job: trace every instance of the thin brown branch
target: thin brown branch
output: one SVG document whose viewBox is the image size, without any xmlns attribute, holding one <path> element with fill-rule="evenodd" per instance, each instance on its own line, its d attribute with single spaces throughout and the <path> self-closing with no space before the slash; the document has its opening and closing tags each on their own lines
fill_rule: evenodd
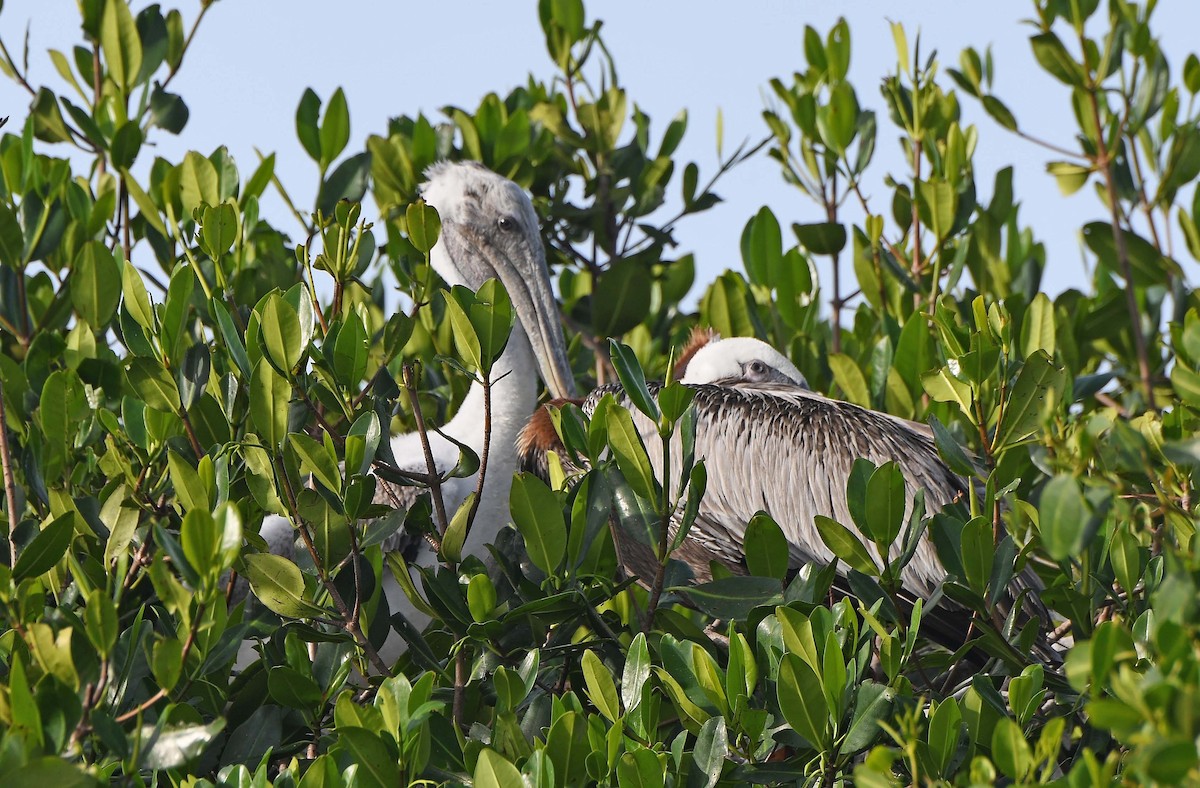
<svg viewBox="0 0 1200 788">
<path fill-rule="evenodd" d="M 181 652 L 181 664 L 185 664 L 195 641 L 205 608 L 205 604 L 201 602 L 197 607 Z M 134 708 L 116 718 L 116 722 L 123 723 L 140 715 L 159 701 L 169 696 L 169 689 L 164 687 L 149 698 Z M 182 692 L 190 685 L 192 679 L 188 678 L 184 680 Z"/>
<path fill-rule="evenodd" d="M 10 567 L 15 567 L 16 559 L 16 550 L 15 533 L 18 520 L 18 515 L 16 504 L 15 483 L 12 468 L 12 459 L 7 437 L 7 423 L 5 394 L 2 381 L 0 381 L 0 467 L 2 467 L 8 528 L 9 552 Z"/>
<path fill-rule="evenodd" d="M 427 430 L 416 390 L 412 367 L 406 364 L 402 368 L 402 380 L 413 414 L 430 478 L 429 483 L 439 534 L 444 538 L 449 522 L 441 492 L 441 482 L 429 442 Z"/>
<path fill-rule="evenodd" d="M 1098 135 L 1096 164 L 1104 176 L 1107 201 L 1111 217 L 1113 238 L 1121 271 L 1126 283 L 1124 290 L 1127 310 L 1129 315 L 1141 381 L 1145 390 L 1147 405 L 1151 410 L 1157 410 L 1155 400 L 1146 339 L 1142 329 L 1141 320 L 1133 278 L 1132 267 L 1124 231 L 1121 225 L 1117 190 L 1110 152 L 1104 138 L 1096 87 L 1092 86 L 1087 92 L 1093 121 Z"/>
<path fill-rule="evenodd" d="M 276 468 L 287 499 L 288 508 L 316 570 L 318 576 L 342 617 L 340 626 L 353 637 L 358 645 L 364 652 L 368 660 L 382 676 L 392 675 L 374 647 L 366 637 L 351 609 L 346 603 L 332 580 L 324 569 L 319 551 L 315 547 L 308 525 L 299 515 L 299 510 L 294 491 L 284 469 L 280 466 Z"/>
</svg>

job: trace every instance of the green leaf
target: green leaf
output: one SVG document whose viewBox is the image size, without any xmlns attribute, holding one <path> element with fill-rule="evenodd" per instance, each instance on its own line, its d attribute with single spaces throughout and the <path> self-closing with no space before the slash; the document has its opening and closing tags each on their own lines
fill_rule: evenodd
<svg viewBox="0 0 1200 788">
<path fill-rule="evenodd" d="M 709 719 L 701 726 L 693 752 L 693 764 L 696 771 L 692 772 L 691 777 L 701 777 L 695 783 L 705 788 L 713 788 L 717 783 L 726 764 L 729 753 L 729 747 L 724 717 L 717 716 Z M 689 785 L 693 780 L 689 779 Z"/>
<path fill-rule="evenodd" d="M 633 350 L 620 342 L 610 339 L 609 344 L 610 356 L 619 378 L 627 395 L 636 408 L 653 421 L 660 419 L 660 410 L 654 399 L 650 396 L 642 368 Z"/>
<path fill-rule="evenodd" d="M 209 491 L 201 480 L 196 469 L 173 450 L 168 452 L 168 466 L 173 487 L 184 511 L 201 510 L 208 512 L 212 506 Z"/>
<path fill-rule="evenodd" d="M 588 725 L 581 712 L 567 711 L 559 716 L 552 724 L 546 739 L 546 750 L 553 764 L 556 783 L 562 786 L 569 786 L 583 784 L 586 773 L 586 758 L 591 749 L 589 745 L 587 731 Z"/>
<path fill-rule="evenodd" d="M 263 359 L 254 369 L 251 381 L 249 402 L 251 420 L 258 432 L 269 447 L 276 448 L 281 446 L 286 437 L 289 405 L 291 394 L 291 385 Z"/>
<path fill-rule="evenodd" d="M 320 162 L 322 169 L 327 168 L 345 148 L 350 135 L 350 122 L 347 104 L 343 90 L 339 88 L 334 92 L 325 108 L 325 114 L 319 130 Z"/>
<path fill-rule="evenodd" d="M 859 106 L 852 86 L 846 82 L 840 82 L 830 90 L 828 104 L 818 107 L 816 119 L 818 132 L 825 145 L 839 155 L 844 155 L 856 133 L 859 110 Z"/>
<path fill-rule="evenodd" d="M 992 573 L 995 547 L 991 522 L 985 517 L 974 517 L 964 526 L 961 536 L 961 556 L 965 578 L 972 590 L 981 595 L 985 592 Z"/>
<path fill-rule="evenodd" d="M 951 759 L 957 751 L 962 728 L 962 715 L 957 702 L 954 698 L 948 698 L 938 705 L 930 718 L 928 733 L 928 746 L 938 774 L 944 776 Z"/>
<path fill-rule="evenodd" d="M 451 519 L 441 541 L 440 557 L 447 562 L 456 563 L 462 559 L 462 549 L 468 534 L 468 529 L 471 524 L 471 514 L 476 498 L 476 491 L 471 491 L 460 504 Z"/>
<path fill-rule="evenodd" d="M 141 68 L 143 52 L 141 42 L 134 18 L 127 3 L 111 0 L 105 4 L 100 26 L 100 44 L 109 75 L 125 94 L 134 86 L 136 78 Z"/>
<path fill-rule="evenodd" d="M 137 123 L 132 120 L 123 124 L 114 135 L 110 148 L 110 158 L 115 169 L 125 171 L 132 166 L 143 143 L 143 134 Z"/>
<path fill-rule="evenodd" d="M 777 219 L 768 206 L 763 206 L 746 224 L 741 240 L 741 250 L 744 266 L 752 282 L 766 285 L 770 283 L 770 273 L 780 267 L 783 255 L 781 229 Z"/>
<path fill-rule="evenodd" d="M 305 349 L 302 343 L 302 334 L 298 313 L 281 295 L 273 294 L 266 299 L 262 306 L 260 327 L 264 346 L 267 355 L 277 370 L 290 375 L 299 363 Z"/>
<path fill-rule="evenodd" d="M 994 96 L 990 95 L 984 95 L 981 100 L 983 106 L 985 110 L 1000 126 L 1009 131 L 1018 131 L 1018 124 L 1015 117 L 1005 104 Z"/>
<path fill-rule="evenodd" d="M 795 655 L 789 653 L 784 654 L 780 664 L 777 688 L 778 703 L 785 719 L 795 732 L 801 735 L 820 750 L 827 746 L 829 735 L 829 712 L 820 678 L 807 663 Z"/>
<path fill-rule="evenodd" d="M 1005 410 L 997 429 L 995 445 L 999 447 L 998 452 L 1019 442 L 1038 429 L 1056 406 L 1067 382 L 1067 376 L 1065 370 L 1055 365 L 1045 351 L 1035 351 L 1026 361 L 1014 384 Z"/>
<path fill-rule="evenodd" d="M 773 605 L 779 603 L 782 599 L 779 581 L 769 577 L 731 576 L 693 586 L 675 587 L 671 589 L 686 593 L 694 605 L 712 617 L 727 620 L 745 620 L 753 608 L 763 605 Z"/>
<path fill-rule="evenodd" d="M 1049 481 L 1043 489 L 1039 505 L 1039 519 L 1038 524 L 1044 549 L 1053 558 L 1060 561 L 1080 554 L 1083 548 L 1089 519 L 1086 503 L 1076 480 L 1069 475 L 1059 474 Z"/>
<path fill-rule="evenodd" d="M 1058 36 L 1050 31 L 1030 37 L 1035 58 L 1044 70 L 1068 86 L 1082 88 L 1085 84 L 1084 71 L 1068 52 Z"/>
<path fill-rule="evenodd" d="M 839 523 L 827 517 L 817 515 L 814 520 L 823 541 L 836 556 L 853 568 L 870 576 L 878 576 L 879 571 L 861 540 L 851 531 Z"/>
<path fill-rule="evenodd" d="M 1021 334 L 1022 353 L 1027 358 L 1040 350 L 1052 358 L 1055 351 L 1056 326 L 1053 302 L 1043 293 L 1038 293 L 1030 304 L 1023 319 Z"/>
<path fill-rule="evenodd" d="M 229 250 L 237 238 L 239 231 L 239 218 L 237 209 L 232 201 L 226 201 L 214 206 L 205 206 L 203 210 L 201 241 L 205 252 L 212 260 L 217 261 Z"/>
<path fill-rule="evenodd" d="M 607 408 L 604 415 L 608 437 L 608 442 L 622 475 L 636 494 L 650 503 L 657 502 L 659 487 L 644 444 L 631 415 L 625 408 L 615 406 Z"/>
<path fill-rule="evenodd" d="M 866 381 L 858 365 L 848 356 L 839 353 L 829 355 L 828 362 L 835 381 L 847 400 L 863 407 L 871 407 L 870 394 Z"/>
<path fill-rule="evenodd" d="M 83 612 L 85 628 L 90 642 L 102 659 L 106 659 L 111 653 L 119 632 L 116 606 L 103 589 L 98 587 L 88 593 L 86 607 Z"/>
<path fill-rule="evenodd" d="M 355 773 L 355 784 L 363 788 L 393 788 L 401 783 L 401 774 L 395 757 L 380 735 L 368 730 L 353 726 L 337 727 L 337 747 L 358 767 Z"/>
<path fill-rule="evenodd" d="M 664 788 L 664 768 L 655 752 L 638 744 L 631 749 L 622 754 L 616 766 L 618 788 Z"/>
<path fill-rule="evenodd" d="M 209 159 L 194 151 L 189 151 L 185 156 L 183 161 L 178 167 L 181 200 L 185 218 L 190 218 L 202 204 L 215 205 L 220 203 L 218 174 L 215 166 Z"/>
<path fill-rule="evenodd" d="M 484 748 L 479 754 L 473 777 L 473 785 L 477 788 L 524 788 L 524 783 L 519 770 L 507 760 L 489 748 Z"/>
<path fill-rule="evenodd" d="M 318 118 L 321 102 L 319 98 L 311 88 L 307 88 L 302 96 L 297 108 L 295 119 L 297 136 L 309 157 L 315 161 L 321 161 L 321 142 L 318 127 Z"/>
<path fill-rule="evenodd" d="M 243 573 L 257 598 L 271 610 L 279 615 L 292 618 L 329 617 L 329 612 L 305 599 L 305 586 L 303 576 L 298 566 L 288 559 L 278 555 L 249 553 L 243 556 Z"/>
<path fill-rule="evenodd" d="M 470 319 L 480 344 L 480 352 L 484 370 L 490 373 L 492 365 L 505 349 L 515 321 L 515 315 L 511 301 L 503 285 L 496 278 L 489 278 L 478 289 L 469 310 Z"/>
<path fill-rule="evenodd" d="M 66 553 L 74 533 L 75 515 L 72 511 L 58 517 L 44 527 L 20 553 L 12 570 L 12 579 L 16 584 L 27 578 L 40 576 L 54 567 Z"/>
<path fill-rule="evenodd" d="M 132 263 L 126 262 L 122 267 L 121 276 L 125 307 L 137 323 L 149 332 L 154 333 L 156 322 L 152 304 L 145 286 L 139 273 Z"/>
<path fill-rule="evenodd" d="M 96 331 L 106 326 L 115 315 L 121 294 L 121 270 L 111 252 L 99 241 L 90 241 L 82 247 L 75 258 L 70 281 L 70 292 L 72 303 L 78 315 Z"/>
<path fill-rule="evenodd" d="M 182 672 L 183 644 L 181 640 L 173 638 L 156 641 L 153 647 L 151 658 L 151 670 L 154 677 L 161 687 L 168 689 L 174 688 L 178 682 Z"/>
<path fill-rule="evenodd" d="M 480 340 L 472 323 L 468 312 L 470 303 L 474 301 L 474 295 L 468 288 L 456 286 L 445 296 L 446 314 L 449 318 L 455 345 L 458 354 L 472 371 L 483 369 L 483 359 Z M 463 300 L 468 300 L 468 306 L 463 306 Z"/>
<path fill-rule="evenodd" d="M 1016 722 L 1007 717 L 999 720 L 993 732 L 991 744 L 994 761 L 1003 773 L 1019 782 L 1023 782 L 1034 765 L 1032 752 L 1023 732 Z"/>
<path fill-rule="evenodd" d="M 1090 167 L 1070 162 L 1055 161 L 1047 163 L 1046 168 L 1047 172 L 1055 178 L 1060 193 L 1064 196 L 1071 196 L 1085 185 L 1092 171 Z"/>
<path fill-rule="evenodd" d="M 333 347 L 332 366 L 340 381 L 345 384 L 352 387 L 360 381 L 365 373 L 370 353 L 370 342 L 360 314 L 356 311 L 347 315 L 339 330 Z"/>
<path fill-rule="evenodd" d="M 510 509 L 514 524 L 524 539 L 529 556 L 536 566 L 548 575 L 553 576 L 561 563 L 565 554 L 567 534 L 562 507 L 552 491 L 542 480 L 529 473 L 519 473 L 514 477 L 510 493 Z"/>
<path fill-rule="evenodd" d="M 172 134 L 178 135 L 186 125 L 190 115 L 189 109 L 180 96 L 155 87 L 151 95 L 149 119 L 149 123 L 160 128 Z"/>
<path fill-rule="evenodd" d="M 427 204 L 423 200 L 419 200 L 407 206 L 406 211 L 406 226 L 409 239 L 419 252 L 427 255 L 436 244 L 441 232 L 441 220 L 435 208 Z"/>
<path fill-rule="evenodd" d="M 951 184 L 943 180 L 918 181 L 917 190 L 919 212 L 922 220 L 932 229 L 938 241 L 946 239 L 952 230 L 958 207 L 958 196 Z"/>
<path fill-rule="evenodd" d="M 952 402 L 958 405 L 960 409 L 968 418 L 974 424 L 975 416 L 972 406 L 973 397 L 970 385 L 957 379 L 951 373 L 947 367 L 942 367 L 935 371 L 924 374 L 921 379 L 925 391 L 935 400 L 941 402 Z"/>
<path fill-rule="evenodd" d="M 302 470 L 311 473 L 324 486 L 335 493 L 340 493 L 342 488 L 342 474 L 338 467 L 336 456 L 331 455 L 324 444 L 303 433 L 288 433 L 287 438 L 292 448 L 301 460 Z"/>
<path fill-rule="evenodd" d="M 851 753 L 860 751 L 875 743 L 881 728 L 880 723 L 887 720 L 891 714 L 895 691 L 889 687 L 867 679 L 859 684 L 855 690 L 854 710 L 852 719 L 843 744 L 843 750 Z M 827 646 L 826 655 L 831 651 Z"/>
<path fill-rule="evenodd" d="M 497 598 L 495 586 L 486 574 L 479 574 L 471 577 L 467 590 L 467 597 L 468 607 L 474 620 L 481 623 L 491 620 L 491 615 L 496 605 Z"/>
<path fill-rule="evenodd" d="M 645 635 L 639 631 L 634 637 L 628 649 L 621 684 L 621 697 L 626 713 L 632 712 L 641 702 L 643 688 L 650 675 L 651 661 Z"/>
<path fill-rule="evenodd" d="M 646 265 L 639 260 L 631 258 L 622 258 L 597 277 L 591 300 L 593 333 L 601 337 L 614 337 L 623 335 L 643 322 L 650 312 L 654 284 Z"/>
<path fill-rule="evenodd" d="M 616 722 L 621 716 L 621 712 L 616 687 L 609 671 L 594 651 L 589 649 L 582 654 L 581 665 L 585 681 L 585 690 L 588 697 L 596 707 L 609 721 Z"/>
<path fill-rule="evenodd" d="M 887 554 L 889 548 L 898 536 L 903 525 L 906 501 L 905 490 L 905 481 L 897 463 L 893 461 L 878 467 L 872 474 L 866 485 L 865 518 L 871 538 L 881 549 L 881 554 Z"/>
<path fill-rule="evenodd" d="M 842 224 L 834 222 L 824 222 L 820 223 L 804 224 L 793 223 L 792 228 L 794 233 L 801 244 L 812 254 L 833 256 L 839 253 L 846 247 L 847 235 L 845 228 Z"/>
<path fill-rule="evenodd" d="M 1137 539 L 1130 531 L 1128 525 L 1123 525 L 1114 530 L 1112 542 L 1109 553 L 1115 577 L 1122 588 L 1131 594 L 1142 576 L 1141 553 L 1141 548 Z"/>
<path fill-rule="evenodd" d="M 766 512 L 759 512 L 747 523 L 744 539 L 744 553 L 749 574 L 781 580 L 786 576 L 790 564 L 787 539 L 779 525 Z"/>
</svg>

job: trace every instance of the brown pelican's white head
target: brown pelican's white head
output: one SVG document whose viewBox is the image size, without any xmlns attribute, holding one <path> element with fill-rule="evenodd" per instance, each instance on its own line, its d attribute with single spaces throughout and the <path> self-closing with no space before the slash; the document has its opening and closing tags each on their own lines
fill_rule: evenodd
<svg viewBox="0 0 1200 788">
<path fill-rule="evenodd" d="M 429 167 L 421 192 L 426 202 L 437 209 L 441 222 L 441 235 L 430 256 L 433 267 L 449 285 L 461 284 L 476 290 L 489 278 L 497 278 L 504 286 L 532 347 L 541 375 L 553 397 L 573 397 L 575 390 L 536 215 L 529 198 L 518 185 L 475 162 L 440 162 Z"/>
<path fill-rule="evenodd" d="M 806 389 L 810 388 L 804 376 L 793 363 L 765 342 L 752 338 L 737 337 L 710 341 L 697 350 L 687 363 L 681 382 L 687 384 L 719 384 L 774 383 L 797 386 Z"/>
</svg>

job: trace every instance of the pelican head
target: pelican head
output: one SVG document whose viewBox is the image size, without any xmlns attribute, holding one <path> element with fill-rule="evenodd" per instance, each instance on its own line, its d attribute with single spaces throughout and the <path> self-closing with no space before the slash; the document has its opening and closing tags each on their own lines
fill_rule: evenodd
<svg viewBox="0 0 1200 788">
<path fill-rule="evenodd" d="M 545 384 L 553 397 L 574 397 L 575 390 L 536 215 L 530 199 L 518 185 L 475 162 L 440 162 L 429 167 L 421 192 L 426 202 L 437 209 L 441 220 L 441 235 L 430 256 L 433 267 L 449 285 L 460 284 L 475 289 L 494 276 L 504 285 L 529 340 Z"/>
<path fill-rule="evenodd" d="M 757 339 L 740 337 L 710 341 L 694 353 L 688 362 L 681 382 L 686 384 L 719 383 L 775 383 L 798 386 L 805 389 L 809 387 L 803 374 L 784 356 L 769 345 Z"/>
</svg>

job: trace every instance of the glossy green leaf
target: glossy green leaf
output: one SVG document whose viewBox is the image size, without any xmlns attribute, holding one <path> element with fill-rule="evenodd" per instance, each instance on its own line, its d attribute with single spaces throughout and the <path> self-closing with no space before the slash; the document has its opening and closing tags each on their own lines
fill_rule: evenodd
<svg viewBox="0 0 1200 788">
<path fill-rule="evenodd" d="M 315 616 L 328 617 L 329 613 L 306 599 L 304 578 L 296 564 L 284 557 L 270 554 L 248 554 L 243 557 L 242 574 L 246 577 L 256 597 L 273 612 L 285 617 L 302 618 Z"/>
<path fill-rule="evenodd" d="M 1003 449 L 1020 441 L 1038 428 L 1053 411 L 1067 383 L 1065 371 L 1054 363 L 1044 351 L 1037 351 L 1028 357 L 1012 389 L 1006 409 L 997 430 L 995 445 Z"/>
<path fill-rule="evenodd" d="M 629 412 L 620 406 L 607 408 L 604 415 L 606 422 L 608 441 L 622 475 L 636 494 L 649 502 L 657 501 L 659 487 L 645 447 Z"/>
<path fill-rule="evenodd" d="M 904 522 L 906 499 L 904 478 L 896 462 L 889 462 L 877 468 L 872 474 L 866 485 L 865 518 L 872 541 L 882 548 L 889 548 L 899 534 Z"/>
<path fill-rule="evenodd" d="M 479 788 L 524 788 L 524 783 L 519 770 L 510 762 L 492 750 L 485 748 L 479 754 L 473 777 L 473 784 Z"/>
<path fill-rule="evenodd" d="M 91 241 L 82 247 L 74 262 L 70 283 L 71 300 L 78 314 L 94 329 L 100 330 L 109 323 L 114 316 L 121 294 L 121 274 L 119 265 L 109 250 L 100 241 Z"/>
<path fill-rule="evenodd" d="M 632 712 L 641 702 L 643 688 L 650 675 L 651 661 L 645 634 L 639 631 L 634 637 L 628 649 L 621 683 L 621 700 L 627 713 Z"/>
<path fill-rule="evenodd" d="M 631 348 L 615 340 L 609 340 L 610 357 L 627 396 L 637 409 L 650 419 L 656 422 L 660 416 L 660 410 L 654 399 L 650 396 L 643 371 L 639 361 Z"/>
<path fill-rule="evenodd" d="M 249 393 L 251 421 L 267 445 L 273 448 L 281 446 L 286 437 L 291 385 L 264 360 L 254 368 Z"/>
<path fill-rule="evenodd" d="M 530 558 L 536 566 L 548 575 L 553 575 L 561 563 L 565 553 L 567 534 L 562 508 L 554 494 L 540 479 L 530 473 L 520 473 L 514 477 L 510 493 L 510 508 L 514 525 L 524 538 Z"/>
<path fill-rule="evenodd" d="M 336 456 L 330 453 L 324 444 L 303 433 L 288 433 L 287 440 L 300 459 L 302 470 L 311 474 L 328 489 L 336 493 L 342 492 L 342 474 L 339 468 Z"/>
<path fill-rule="evenodd" d="M 844 526 L 827 517 L 817 515 L 814 520 L 823 541 L 836 556 L 851 567 L 867 575 L 876 576 L 879 571 L 860 538 Z"/>
<path fill-rule="evenodd" d="M 1086 503 L 1076 480 L 1072 476 L 1060 474 L 1051 479 L 1043 489 L 1038 508 L 1039 512 L 1038 523 L 1044 549 L 1050 557 L 1060 561 L 1072 556 L 1078 556 L 1083 549 L 1088 523 L 1088 513 Z"/>
<path fill-rule="evenodd" d="M 617 721 L 621 716 L 621 711 L 615 684 L 609 671 L 594 651 L 589 649 L 583 653 L 580 664 L 583 672 L 585 683 L 585 690 L 588 697 L 604 717 L 613 722 Z"/>
<path fill-rule="evenodd" d="M 319 129 L 320 161 L 322 168 L 328 167 L 344 149 L 349 139 L 350 123 L 347 104 L 343 90 L 339 88 L 334 91 L 325 108 L 325 113 Z"/>
<path fill-rule="evenodd" d="M 142 64 L 143 49 L 134 18 L 128 5 L 122 2 L 105 2 L 100 26 L 100 44 L 109 75 L 122 90 L 128 92 L 133 86 Z"/>
<path fill-rule="evenodd" d="M 865 379 L 858 365 L 850 358 L 843 354 L 830 354 L 828 362 L 836 383 L 846 399 L 855 404 L 865 407 L 870 407 L 871 403 L 869 390 Z"/>
<path fill-rule="evenodd" d="M 69 512 L 56 518 L 45 526 L 20 553 L 12 570 L 12 578 L 15 583 L 27 578 L 39 576 L 53 568 L 66 553 L 74 533 L 75 525 L 75 516 L 73 512 Z"/>
<path fill-rule="evenodd" d="M 787 540 L 778 524 L 766 512 L 760 512 L 753 517 L 747 525 L 744 537 L 744 550 L 747 567 L 751 574 L 781 580 L 785 577 L 790 565 L 790 558 Z"/>
<path fill-rule="evenodd" d="M 780 665 L 777 689 L 778 702 L 784 717 L 793 730 L 819 748 L 826 746 L 829 735 L 829 713 L 820 678 L 806 662 L 792 654 L 784 654 Z"/>
</svg>

